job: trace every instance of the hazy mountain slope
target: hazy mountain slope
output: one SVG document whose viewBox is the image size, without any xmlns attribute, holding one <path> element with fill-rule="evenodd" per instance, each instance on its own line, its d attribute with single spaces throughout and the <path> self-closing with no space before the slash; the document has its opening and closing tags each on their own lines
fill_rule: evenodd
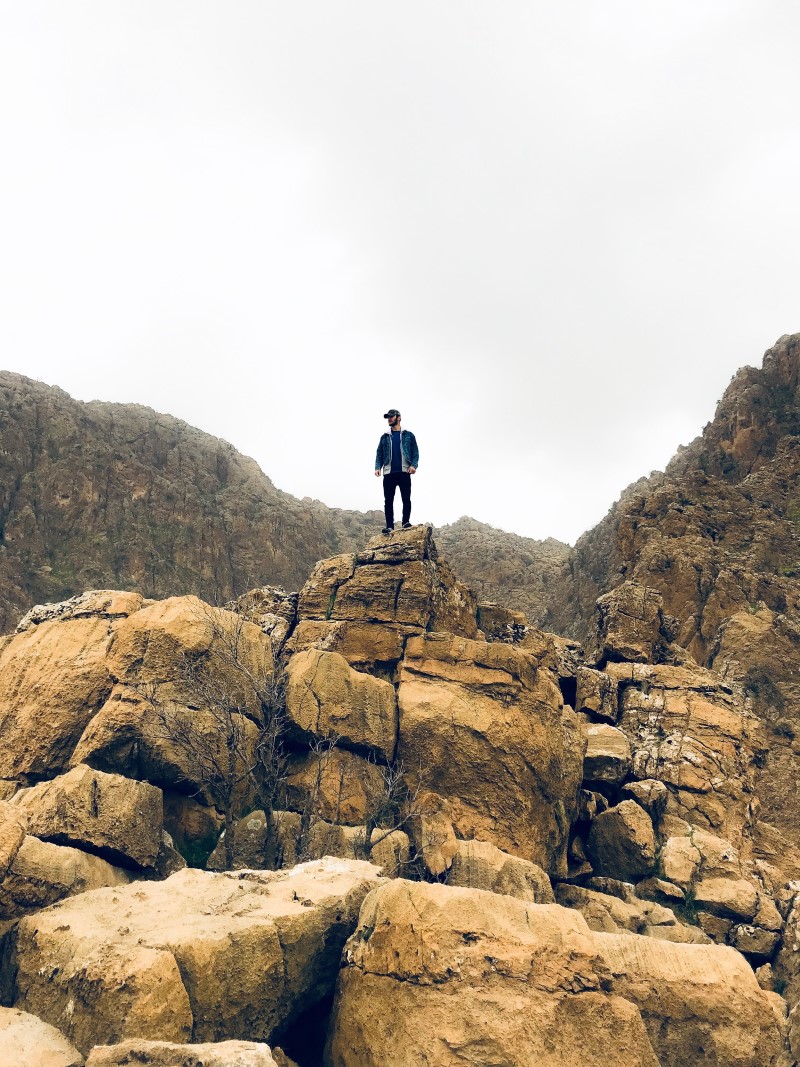
<svg viewBox="0 0 800 1067">
<path fill-rule="evenodd" d="M 438 529 L 436 535 L 438 546 L 459 577 L 478 594 L 482 601 L 499 601 L 506 606 L 525 612 L 529 620 L 544 628 L 552 629 L 552 605 L 554 598 L 560 597 L 560 581 L 570 550 L 569 546 L 552 538 L 540 541 L 506 532 L 464 516 L 455 523 Z"/>
<path fill-rule="evenodd" d="M 192 592 L 218 603 L 265 582 L 299 588 L 318 559 L 361 545 L 383 517 L 329 509 L 317 501 L 299 500 L 276 489 L 254 461 L 238 453 L 232 446 L 176 419 L 141 406 L 77 401 L 60 390 L 9 372 L 0 372 L 0 632 L 6 632 L 32 603 L 63 598 L 88 588 L 113 586 L 156 596 Z"/>
</svg>

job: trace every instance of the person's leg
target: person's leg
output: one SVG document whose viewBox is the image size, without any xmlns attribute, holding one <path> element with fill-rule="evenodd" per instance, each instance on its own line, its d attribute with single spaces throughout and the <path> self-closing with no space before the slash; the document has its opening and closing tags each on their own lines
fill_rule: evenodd
<svg viewBox="0 0 800 1067">
<path fill-rule="evenodd" d="M 393 504 L 395 493 L 397 486 L 397 475 L 390 473 L 383 476 L 383 483 L 385 510 L 385 520 L 387 528 L 393 528 L 394 524 L 394 515 Z"/>
<path fill-rule="evenodd" d="M 402 512 L 403 516 L 402 520 L 404 525 L 410 523 L 411 507 L 411 475 L 407 472 L 398 475 L 402 504 Z"/>
</svg>

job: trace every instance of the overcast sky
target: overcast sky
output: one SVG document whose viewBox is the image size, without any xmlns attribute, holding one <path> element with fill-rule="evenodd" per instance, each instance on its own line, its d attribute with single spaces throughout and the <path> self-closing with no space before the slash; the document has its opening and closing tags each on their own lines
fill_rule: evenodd
<svg viewBox="0 0 800 1067">
<path fill-rule="evenodd" d="M 335 506 L 366 509 L 382 503 L 372 463 L 385 409 L 396 406 L 421 445 L 412 517 L 444 524 L 464 514 L 524 535 L 572 541 L 601 518 L 626 484 L 658 467 L 701 430 L 737 367 L 756 363 L 781 334 L 800 330 L 800 3 L 765 0 L 492 0 L 290 0 L 126 0 L 0 0 L 0 364 L 88 399 L 138 402 L 181 417 L 252 455 L 279 488 Z"/>
</svg>

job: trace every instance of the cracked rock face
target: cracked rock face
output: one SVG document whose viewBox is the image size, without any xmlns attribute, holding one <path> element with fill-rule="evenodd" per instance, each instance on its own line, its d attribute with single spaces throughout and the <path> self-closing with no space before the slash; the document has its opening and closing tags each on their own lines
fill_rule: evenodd
<svg viewBox="0 0 800 1067">
<path fill-rule="evenodd" d="M 413 784 L 420 775 L 429 792 L 440 796 L 459 838 L 484 840 L 555 873 L 565 870 L 568 830 L 576 812 L 585 743 L 574 714 L 565 707 L 552 673 L 538 667 L 535 657 L 506 644 L 488 644 L 435 632 L 410 639 L 399 672 L 400 727 L 398 753 Z"/>
<path fill-rule="evenodd" d="M 97 1044 L 113 1044 L 138 1037 L 183 1043 L 243 1038 L 268 1041 L 276 1029 L 333 990 L 343 943 L 354 928 L 363 896 L 378 883 L 378 869 L 365 862 L 325 859 L 280 872 L 249 872 L 242 876 L 185 869 L 163 882 L 141 882 L 119 889 L 100 889 L 70 899 L 21 921 L 14 936 L 12 962 L 14 1006 L 37 1015 L 59 1029 L 85 1054 Z"/>
<path fill-rule="evenodd" d="M 538 905 L 479 891 L 393 880 L 370 894 L 363 906 L 357 931 L 347 944 L 335 1002 L 328 1054 L 331 1067 L 398 1067 L 425 1062 L 442 1067 L 482 1067 L 489 1062 L 519 1067 L 560 1067 L 567 1062 L 596 1067 L 612 1062 L 630 1067 L 682 1067 L 703 1061 L 702 1049 L 710 1050 L 718 1067 L 763 1067 L 776 1062 L 781 1046 L 780 1027 L 769 1002 L 743 958 L 731 950 L 702 945 L 677 945 L 637 936 L 592 933 L 579 913 L 554 905 Z"/>
</svg>

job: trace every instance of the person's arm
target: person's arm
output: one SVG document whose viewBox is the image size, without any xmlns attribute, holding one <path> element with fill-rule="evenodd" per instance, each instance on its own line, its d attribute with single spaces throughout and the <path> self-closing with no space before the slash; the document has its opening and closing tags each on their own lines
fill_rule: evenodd
<svg viewBox="0 0 800 1067">
<path fill-rule="evenodd" d="M 381 475 L 383 463 L 382 458 L 382 453 L 383 435 L 379 440 L 379 442 L 376 453 L 375 466 L 375 476 L 377 477 Z"/>
<path fill-rule="evenodd" d="M 409 431 L 409 435 L 410 439 L 409 444 L 409 473 L 415 473 L 419 464 L 419 451 L 415 436 L 413 433 Z"/>
</svg>

